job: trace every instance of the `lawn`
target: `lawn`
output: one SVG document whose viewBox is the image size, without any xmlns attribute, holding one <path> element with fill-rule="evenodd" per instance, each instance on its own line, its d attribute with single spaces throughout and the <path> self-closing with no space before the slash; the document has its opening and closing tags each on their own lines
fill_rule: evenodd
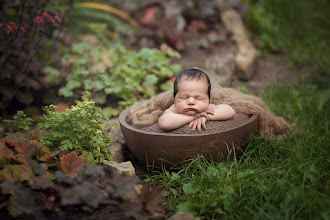
<svg viewBox="0 0 330 220">
<path fill-rule="evenodd" d="M 263 90 L 263 99 L 274 112 L 297 123 L 300 130 L 298 134 L 292 134 L 281 139 L 273 140 L 264 140 L 257 136 L 252 136 L 247 148 L 241 157 L 219 163 L 208 162 L 201 156 L 191 160 L 188 165 L 183 165 L 179 171 L 173 172 L 165 170 L 159 171 L 150 171 L 145 181 L 164 187 L 166 199 L 165 207 L 167 207 L 169 215 L 178 210 L 191 213 L 203 219 L 329 219 L 330 196 L 329 161 L 329 131 L 328 126 L 329 104 L 329 90 L 321 90 L 310 84 L 300 83 L 296 87 L 275 88 Z"/>
</svg>

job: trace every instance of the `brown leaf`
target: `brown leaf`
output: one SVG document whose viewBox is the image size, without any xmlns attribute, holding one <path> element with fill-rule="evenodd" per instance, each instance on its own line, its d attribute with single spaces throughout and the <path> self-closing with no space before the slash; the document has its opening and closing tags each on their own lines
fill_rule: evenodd
<svg viewBox="0 0 330 220">
<path fill-rule="evenodd" d="M 140 195 L 139 193 L 139 197 L 145 204 L 146 210 L 147 210 L 151 213 L 159 212 L 163 212 L 164 210 L 162 204 L 164 200 L 163 195 L 163 190 L 160 188 L 152 188 L 145 186 L 142 189 Z"/>
<path fill-rule="evenodd" d="M 14 152 L 8 148 L 5 144 L 5 139 L 0 139 L 0 156 L 2 156 L 8 159 L 10 159 L 14 156 Z"/>
<path fill-rule="evenodd" d="M 39 149 L 41 154 L 43 155 L 47 155 L 51 154 L 51 153 L 50 149 L 40 142 L 38 141 L 34 141 L 34 143 L 38 149 Z"/>
<path fill-rule="evenodd" d="M 26 155 L 24 154 L 19 153 L 15 155 L 12 159 L 13 159 L 25 165 L 28 165 L 28 163 L 26 159 Z"/>
<path fill-rule="evenodd" d="M 24 154 L 28 157 L 32 157 L 36 155 L 37 154 L 39 150 L 38 149 L 35 145 L 34 143 L 27 139 L 23 140 L 25 141 L 18 142 L 16 143 L 15 150 L 20 153 Z"/>
<path fill-rule="evenodd" d="M 75 151 L 72 152 L 67 154 L 62 157 L 61 166 L 64 173 L 72 177 L 73 178 L 77 177 L 77 172 L 88 163 L 88 159 L 82 157 L 77 155 Z"/>
<path fill-rule="evenodd" d="M 53 158 L 54 160 L 54 157 L 58 155 L 59 151 L 57 151 L 55 152 L 50 154 L 46 154 L 40 157 L 39 160 L 41 161 L 50 162 Z"/>
</svg>

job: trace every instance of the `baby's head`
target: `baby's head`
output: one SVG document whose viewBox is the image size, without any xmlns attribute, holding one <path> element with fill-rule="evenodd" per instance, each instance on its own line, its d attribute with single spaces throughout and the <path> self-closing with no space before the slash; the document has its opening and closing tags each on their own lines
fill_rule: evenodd
<svg viewBox="0 0 330 220">
<path fill-rule="evenodd" d="M 175 104 L 176 110 L 180 113 L 188 115 L 193 115 L 197 113 L 206 111 L 209 105 L 210 97 L 211 84 L 209 78 L 203 71 L 196 69 L 188 69 L 179 73 L 174 83 L 174 92 Z"/>
</svg>

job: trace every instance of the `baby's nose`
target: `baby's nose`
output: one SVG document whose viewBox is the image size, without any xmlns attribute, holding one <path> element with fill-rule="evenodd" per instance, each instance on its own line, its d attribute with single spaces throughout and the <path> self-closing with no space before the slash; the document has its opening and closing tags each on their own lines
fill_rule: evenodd
<svg viewBox="0 0 330 220">
<path fill-rule="evenodd" d="M 193 97 L 189 97 L 188 100 L 189 105 L 190 104 L 194 104 L 195 103 L 195 99 Z"/>
</svg>

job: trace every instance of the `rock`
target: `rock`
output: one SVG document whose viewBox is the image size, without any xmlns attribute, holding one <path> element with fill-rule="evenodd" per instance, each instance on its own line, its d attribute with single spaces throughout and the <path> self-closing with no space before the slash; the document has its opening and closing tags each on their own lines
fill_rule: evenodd
<svg viewBox="0 0 330 220">
<path fill-rule="evenodd" d="M 179 211 L 177 212 L 167 220 L 184 220 L 182 219 L 187 220 L 197 220 L 197 218 L 192 215 L 192 214 Z"/>
<path fill-rule="evenodd" d="M 238 52 L 235 57 L 236 71 L 236 75 L 239 79 L 244 80 L 249 80 L 252 78 L 254 71 L 254 63 L 256 55 L 256 50 L 252 44 L 249 39 L 242 20 L 240 15 L 236 11 L 232 9 L 228 9 L 221 12 L 221 18 L 227 30 L 233 34 L 233 39 L 236 43 L 238 48 Z"/>
<path fill-rule="evenodd" d="M 108 147 L 109 151 L 110 150 L 114 161 L 119 163 L 124 162 L 124 158 L 123 149 L 122 143 L 118 142 L 112 142 Z"/>
<path fill-rule="evenodd" d="M 115 122 L 113 121 L 111 122 L 112 126 L 111 124 L 111 129 L 109 133 L 109 138 L 110 138 L 112 142 L 119 142 L 123 143 L 124 142 L 124 138 L 122 133 L 118 119 L 117 117 Z"/>
<path fill-rule="evenodd" d="M 114 161 L 104 161 L 103 164 L 105 166 L 105 170 L 108 171 L 109 171 L 112 173 L 116 173 L 123 174 L 131 176 L 135 175 L 135 170 L 131 162 L 130 161 L 124 162 L 119 163 Z"/>
<path fill-rule="evenodd" d="M 233 74 L 235 70 L 235 58 L 234 53 L 230 52 L 226 53 L 222 53 L 221 55 L 218 55 L 206 60 L 205 64 L 209 78 L 210 76 L 210 81 L 215 85 L 226 86 L 229 84 L 232 79 Z"/>
</svg>

